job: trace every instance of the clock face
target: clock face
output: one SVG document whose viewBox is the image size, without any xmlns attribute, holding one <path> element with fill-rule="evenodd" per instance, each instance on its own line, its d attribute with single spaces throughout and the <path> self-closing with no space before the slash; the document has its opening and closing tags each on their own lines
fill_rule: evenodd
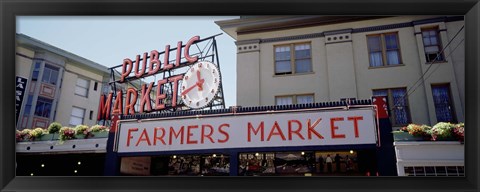
<svg viewBox="0 0 480 192">
<path fill-rule="evenodd" d="M 185 105 L 191 108 L 195 108 L 196 109 L 201 108 L 209 104 L 214 98 L 217 94 L 220 82 L 220 76 L 219 71 L 215 64 L 207 61 L 201 61 L 196 63 L 185 73 L 180 90 L 181 97 Z"/>
</svg>

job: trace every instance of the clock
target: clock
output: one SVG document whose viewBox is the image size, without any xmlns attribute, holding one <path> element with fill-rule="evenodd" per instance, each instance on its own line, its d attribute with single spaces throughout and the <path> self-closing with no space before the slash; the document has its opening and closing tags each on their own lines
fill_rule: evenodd
<svg viewBox="0 0 480 192">
<path fill-rule="evenodd" d="M 207 61 L 200 61 L 191 66 L 185 74 L 183 78 L 182 84 L 180 88 L 180 92 L 183 103 L 187 106 L 191 108 L 198 109 L 206 106 L 212 102 L 218 92 L 219 87 L 220 83 L 220 72 L 215 64 Z"/>
</svg>

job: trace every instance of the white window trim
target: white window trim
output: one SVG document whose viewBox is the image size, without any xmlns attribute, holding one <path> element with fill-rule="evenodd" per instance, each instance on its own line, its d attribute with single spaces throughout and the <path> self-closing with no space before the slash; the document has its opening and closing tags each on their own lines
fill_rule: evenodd
<svg viewBox="0 0 480 192">
<path fill-rule="evenodd" d="M 78 77 L 76 81 L 74 93 L 75 95 L 88 98 L 90 90 L 89 92 L 89 90 L 91 81 L 88 79 L 82 77 Z M 81 80 L 79 79 L 84 80 L 87 82 L 87 87 L 83 87 L 78 85 L 78 81 Z M 78 88 L 85 89 L 86 91 L 86 95 L 82 95 L 78 93 L 77 93 L 76 89 Z"/>
<path fill-rule="evenodd" d="M 69 124 L 72 126 L 76 126 L 77 125 L 73 125 L 72 122 L 72 117 L 79 118 L 83 119 L 80 121 L 83 121 L 79 124 L 84 124 L 85 120 L 85 117 L 86 109 L 80 107 L 72 106 L 72 108 L 70 116 Z M 83 117 L 75 116 L 72 114 L 74 109 L 84 110 L 83 111 Z"/>
</svg>

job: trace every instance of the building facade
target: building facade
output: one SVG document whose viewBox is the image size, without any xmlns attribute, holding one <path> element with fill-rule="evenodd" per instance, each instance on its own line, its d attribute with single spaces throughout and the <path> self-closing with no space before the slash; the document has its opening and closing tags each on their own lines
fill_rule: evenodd
<svg viewBox="0 0 480 192">
<path fill-rule="evenodd" d="M 74 126 L 82 124 L 93 125 L 97 123 L 96 119 L 99 100 L 103 85 L 107 82 L 110 74 L 108 68 L 104 66 L 71 53 L 22 34 L 16 34 L 16 61 L 15 66 L 17 79 L 19 76 L 26 81 L 24 93 L 22 98 L 16 98 L 23 101 L 17 107 L 18 112 L 17 129 L 34 128 L 38 127 L 45 128 L 51 123 L 56 121 L 65 126 Z"/>
<path fill-rule="evenodd" d="M 53 122 L 58 122 L 65 126 L 73 127 L 83 124 L 90 126 L 97 124 L 97 112 L 100 95 L 110 74 L 108 68 L 96 63 L 53 46 L 22 34 L 16 34 L 16 60 L 15 67 L 17 82 L 17 130 L 36 128 L 46 128 Z M 107 138 L 94 138 L 92 139 L 82 139 L 59 142 L 59 140 L 18 142 L 16 146 L 16 161 L 17 165 L 16 174 L 20 176 L 96 176 L 103 175 Z"/>
<path fill-rule="evenodd" d="M 223 30 L 235 39 L 237 47 L 237 106 L 259 106 L 336 101 L 344 99 L 367 99 L 373 96 L 387 96 L 390 119 L 394 129 L 412 123 L 432 125 L 440 121 L 453 122 L 463 122 L 465 108 L 464 43 L 464 17 L 424 16 L 369 17 L 322 16 L 264 16 L 260 17 L 243 17 L 239 19 L 220 21 L 216 22 Z"/>
</svg>

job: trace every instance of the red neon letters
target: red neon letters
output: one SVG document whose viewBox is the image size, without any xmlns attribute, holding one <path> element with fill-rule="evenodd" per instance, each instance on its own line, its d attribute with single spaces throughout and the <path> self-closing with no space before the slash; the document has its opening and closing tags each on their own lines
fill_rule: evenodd
<svg viewBox="0 0 480 192">
<path fill-rule="evenodd" d="M 121 83 L 125 82 L 127 78 L 129 78 L 131 74 L 133 68 L 133 74 L 136 78 L 140 78 L 149 76 L 158 73 L 161 69 L 165 71 L 180 66 L 181 62 L 182 50 L 182 41 L 179 41 L 176 48 L 175 63 L 170 63 L 170 52 L 173 50 L 170 50 L 170 45 L 165 46 L 163 66 L 159 59 L 160 53 L 156 50 L 151 51 L 149 56 L 147 52 L 143 53 L 143 56 L 137 55 L 135 61 L 133 61 L 129 58 L 124 59 L 122 64 L 122 68 L 121 77 L 119 82 Z M 185 45 L 185 49 L 183 49 L 183 54 L 188 64 L 194 63 L 198 60 L 198 56 L 191 56 L 189 50 L 190 47 L 196 42 L 200 40 L 200 36 L 193 36 Z M 148 63 L 148 69 L 147 66 L 147 60 L 149 60 Z"/>
</svg>

